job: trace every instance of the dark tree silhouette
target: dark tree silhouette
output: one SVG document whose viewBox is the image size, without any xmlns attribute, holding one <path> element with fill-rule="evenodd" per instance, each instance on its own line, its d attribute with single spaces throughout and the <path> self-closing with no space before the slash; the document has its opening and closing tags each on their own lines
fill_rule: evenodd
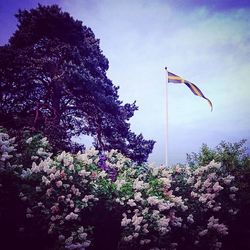
<svg viewBox="0 0 250 250">
<path fill-rule="evenodd" d="M 77 136 L 81 134 L 91 135 L 94 139 L 94 145 L 101 150 L 117 149 L 122 153 L 140 163 L 146 161 L 153 148 L 154 140 L 145 140 L 141 134 L 137 136 L 130 129 L 129 119 L 133 116 L 138 107 L 134 104 L 124 104 L 119 100 L 118 89 L 107 77 L 106 72 L 109 66 L 108 61 L 103 54 L 99 46 L 99 40 L 95 38 L 91 29 L 85 26 L 79 21 L 74 19 L 67 13 L 62 11 L 57 5 L 47 6 L 40 5 L 35 9 L 20 11 L 16 16 L 19 22 L 17 30 L 10 39 L 7 45 L 0 47 L 0 124 L 8 128 L 20 129 L 27 126 L 46 135 L 53 147 L 57 150 L 73 150 L 73 145 L 71 141 L 72 136 Z"/>
</svg>

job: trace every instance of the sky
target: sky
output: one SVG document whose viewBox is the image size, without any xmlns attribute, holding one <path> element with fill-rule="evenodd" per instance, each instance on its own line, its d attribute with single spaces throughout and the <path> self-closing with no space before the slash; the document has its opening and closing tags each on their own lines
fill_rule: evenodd
<svg viewBox="0 0 250 250">
<path fill-rule="evenodd" d="M 119 91 L 120 99 L 125 103 L 131 103 L 136 100 L 139 109 L 130 120 L 132 131 L 143 134 L 145 138 L 157 141 L 153 151 L 149 158 L 149 163 L 164 164 L 166 160 L 166 145 L 168 145 L 168 164 L 186 163 L 186 153 L 198 152 L 203 142 L 213 148 L 222 141 L 237 142 L 243 138 L 248 139 L 247 145 L 250 149 L 250 83 L 249 79 L 250 67 L 250 2 L 246 0 L 156 0 L 152 1 L 146 0 L 46 0 L 35 1 L 29 0 L 8 0 L 7 3 L 0 0 L 0 22 L 2 26 L 0 34 L 0 45 L 6 44 L 10 36 L 16 29 L 17 22 L 14 16 L 18 9 L 29 9 L 37 6 L 38 2 L 42 4 L 57 4 L 66 11 L 92 29 L 95 35 L 100 41 L 100 46 L 104 54 L 109 60 L 109 69 L 107 73 L 113 84 L 120 87 Z M 214 108 L 212 112 L 206 100 L 193 94 L 184 84 L 167 84 L 165 66 L 170 71 L 192 82 L 200 88 L 204 95 L 212 101 Z M 83 137 L 78 139 L 88 144 L 90 139 Z"/>
</svg>

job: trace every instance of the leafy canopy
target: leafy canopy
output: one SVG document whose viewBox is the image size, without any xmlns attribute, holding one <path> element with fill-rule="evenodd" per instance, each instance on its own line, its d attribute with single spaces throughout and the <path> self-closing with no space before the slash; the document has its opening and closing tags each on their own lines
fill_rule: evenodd
<svg viewBox="0 0 250 250">
<path fill-rule="evenodd" d="M 20 11 L 16 16 L 18 20 L 18 27 L 7 45 L 0 47 L 0 111 L 1 125 L 9 128 L 20 129 L 26 126 L 43 133 L 56 150 L 77 150 L 71 140 L 72 136 L 83 134 L 93 136 L 95 147 L 102 150 L 118 149 L 123 154 L 140 163 L 146 161 L 153 148 L 155 142 L 151 140 L 145 140 L 141 134 L 137 135 L 131 131 L 129 121 L 138 107 L 134 104 L 124 104 L 119 100 L 118 89 L 106 75 L 109 65 L 107 58 L 103 54 L 99 45 L 99 40 L 95 38 L 94 34 L 91 29 L 83 25 L 81 21 L 75 20 L 67 13 L 62 11 L 57 5 L 47 6 L 39 5 L 36 9 Z"/>
</svg>

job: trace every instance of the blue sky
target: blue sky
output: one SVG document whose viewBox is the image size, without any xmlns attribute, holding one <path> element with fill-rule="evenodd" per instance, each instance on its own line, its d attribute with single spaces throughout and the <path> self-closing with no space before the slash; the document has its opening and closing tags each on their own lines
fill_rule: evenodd
<svg viewBox="0 0 250 250">
<path fill-rule="evenodd" d="M 203 142 L 214 148 L 221 140 L 236 142 L 243 138 L 248 139 L 248 148 L 250 139 L 250 84 L 249 80 L 250 66 L 250 1 L 232 1 L 164 0 L 147 1 L 137 0 L 118 1 L 112 0 L 76 0 L 44 1 L 40 0 L 41 4 L 57 3 L 64 11 L 68 11 L 75 18 L 83 21 L 85 25 L 89 26 L 100 40 L 100 46 L 110 63 L 108 75 L 115 85 L 120 85 L 120 99 L 130 103 L 136 100 L 139 109 L 131 120 L 132 130 L 138 133 L 142 133 L 147 138 L 153 139 L 157 142 L 148 161 L 160 164 L 165 162 L 166 115 L 166 106 L 168 106 L 168 130 L 169 164 L 173 164 L 178 162 L 185 163 L 187 153 L 198 151 Z M 4 45 L 16 28 L 16 21 L 13 15 L 19 9 L 35 7 L 39 1 L 15 1 L 9 0 L 8 4 L 0 3 L 0 21 L 2 25 L 0 36 L 0 43 Z M 194 95 L 185 85 L 168 84 L 168 93 L 166 102 L 166 84 L 165 65 L 172 72 L 194 83 L 202 90 L 203 94 L 213 102 L 214 109 L 211 113 L 208 103 L 203 99 Z"/>
</svg>

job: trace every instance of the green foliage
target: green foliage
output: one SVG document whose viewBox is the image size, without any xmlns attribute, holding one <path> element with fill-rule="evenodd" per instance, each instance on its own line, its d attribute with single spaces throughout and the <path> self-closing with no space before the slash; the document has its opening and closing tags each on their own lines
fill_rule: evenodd
<svg viewBox="0 0 250 250">
<path fill-rule="evenodd" d="M 246 144 L 246 140 L 244 139 L 240 141 L 235 143 L 231 143 L 223 141 L 214 149 L 209 148 L 206 144 L 202 145 L 200 152 L 197 153 L 187 154 L 187 158 L 189 165 L 195 168 L 200 165 L 205 165 L 213 159 L 219 162 L 221 162 L 224 167 L 224 171 L 231 174 L 235 177 L 236 182 L 239 189 L 238 196 L 238 208 L 240 212 L 236 217 L 236 219 L 231 223 L 232 237 L 227 240 L 225 244 L 228 249 L 245 249 L 247 245 L 250 246 L 249 237 L 250 233 L 249 226 L 247 221 L 250 221 L 249 210 L 250 212 L 250 157 L 247 152 Z"/>
<path fill-rule="evenodd" d="M 95 194 L 99 197 L 100 197 L 107 199 L 111 199 L 112 201 L 113 195 L 112 196 L 113 192 L 114 194 L 115 188 L 114 184 L 107 179 L 105 178 L 100 178 L 96 183 L 94 190 L 94 194 Z"/>
<path fill-rule="evenodd" d="M 129 182 L 125 183 L 121 188 L 120 191 L 122 196 L 127 197 L 132 197 L 134 193 L 133 187 L 131 183 Z"/>
<path fill-rule="evenodd" d="M 148 195 L 153 196 L 155 196 L 163 198 L 164 196 L 163 191 L 162 193 L 163 188 L 163 184 L 162 181 L 157 179 L 152 176 L 153 177 L 149 178 L 148 182 L 151 187 L 150 188 L 148 191 Z"/>
<path fill-rule="evenodd" d="M 187 154 L 187 160 L 189 165 L 192 166 L 205 165 L 212 161 L 213 159 L 219 162 L 221 162 L 229 168 L 231 168 L 239 166 L 246 166 L 249 159 L 248 154 L 247 156 L 246 150 L 247 150 L 245 146 L 246 140 L 244 139 L 239 142 L 235 143 L 231 143 L 223 141 L 214 149 L 209 148 L 206 144 L 203 144 L 200 150 L 200 152 L 196 153 Z"/>
</svg>

